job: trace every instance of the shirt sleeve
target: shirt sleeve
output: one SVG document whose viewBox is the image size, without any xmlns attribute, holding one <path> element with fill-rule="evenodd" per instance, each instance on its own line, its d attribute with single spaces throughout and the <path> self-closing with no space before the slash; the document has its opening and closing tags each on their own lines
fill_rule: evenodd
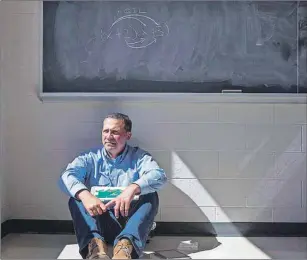
<svg viewBox="0 0 307 260">
<path fill-rule="evenodd" d="M 137 184 L 140 187 L 141 191 L 141 195 L 154 192 L 160 190 L 165 183 L 166 183 L 167 179 L 165 172 L 157 163 L 150 154 L 147 153 L 141 157 L 138 162 L 138 170 L 140 177 L 138 180 L 133 183 Z"/>
<path fill-rule="evenodd" d="M 75 197 L 78 192 L 82 190 L 87 190 L 89 189 L 85 186 L 85 182 L 86 178 L 92 170 L 93 168 L 93 163 L 89 154 L 84 155 L 76 157 L 71 163 L 69 163 L 66 169 L 61 175 L 59 179 L 58 184 L 61 190 L 69 196 L 74 197 Z"/>
</svg>

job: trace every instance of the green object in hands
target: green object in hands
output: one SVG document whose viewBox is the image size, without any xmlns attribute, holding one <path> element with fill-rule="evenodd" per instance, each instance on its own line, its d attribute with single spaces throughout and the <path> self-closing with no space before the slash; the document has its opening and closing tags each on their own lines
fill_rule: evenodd
<svg viewBox="0 0 307 260">
<path fill-rule="evenodd" d="M 91 193 L 95 196 L 101 200 L 106 201 L 112 200 L 120 195 L 126 187 L 107 187 L 99 186 L 95 186 L 91 188 Z M 139 195 L 135 195 L 133 199 L 133 200 L 137 200 L 139 199 Z"/>
<path fill-rule="evenodd" d="M 108 198 L 112 199 L 115 198 L 121 194 L 122 190 L 113 190 L 115 189 L 111 190 L 107 189 L 108 190 L 100 190 L 96 191 L 96 194 L 95 194 L 97 198 Z"/>
</svg>

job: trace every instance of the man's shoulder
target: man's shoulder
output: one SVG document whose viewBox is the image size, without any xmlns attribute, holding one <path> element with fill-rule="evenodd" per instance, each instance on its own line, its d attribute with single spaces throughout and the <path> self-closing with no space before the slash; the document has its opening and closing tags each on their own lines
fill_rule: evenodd
<svg viewBox="0 0 307 260">
<path fill-rule="evenodd" d="M 145 155 L 149 155 L 151 154 L 147 151 L 137 146 L 134 146 L 128 145 L 129 149 L 129 152 L 130 154 L 139 158 L 139 157 L 143 157 Z"/>
</svg>

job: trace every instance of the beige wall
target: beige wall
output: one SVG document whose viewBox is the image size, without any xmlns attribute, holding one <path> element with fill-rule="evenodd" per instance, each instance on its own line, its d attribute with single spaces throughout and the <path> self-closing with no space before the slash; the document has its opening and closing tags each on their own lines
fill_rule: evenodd
<svg viewBox="0 0 307 260">
<path fill-rule="evenodd" d="M 160 194 L 160 210 L 156 220 L 167 221 L 207 221 L 218 222 L 223 221 L 306 222 L 306 105 L 300 104 L 197 103 L 187 102 L 123 102 L 87 101 L 49 101 L 41 102 L 36 95 L 39 79 L 40 10 L 38 1 L 12 1 L 0 3 L 5 15 L 0 18 L 5 20 L 2 33 L 3 47 L 2 67 L 1 111 L 3 115 L 1 123 L 1 133 L 5 141 L 2 146 L 5 150 L 4 159 L 7 195 L 4 205 L 10 206 L 5 215 L 14 218 L 41 219 L 71 219 L 67 207 L 67 198 L 59 192 L 56 182 L 59 175 L 64 168 L 77 154 L 90 147 L 99 144 L 101 120 L 106 113 L 113 111 L 125 112 L 132 118 L 134 125 L 132 144 L 137 144 L 151 152 L 163 168 L 167 171 L 169 183 Z"/>
<path fill-rule="evenodd" d="M 6 179 L 5 162 L 5 151 L 4 151 L 6 146 L 4 136 L 5 125 L 4 112 L 5 102 L 4 98 L 2 85 L 3 73 L 2 74 L 3 66 L 3 49 L 2 47 L 3 37 L 0 37 L 0 180 L 1 202 L 1 223 L 8 219 L 9 217 L 9 211 L 7 193 L 7 189 L 6 185 L 7 181 Z M 4 18 L 3 5 L 1 1 L 0 4 L 0 33 L 1 35 L 3 30 L 4 24 L 3 25 Z"/>
</svg>

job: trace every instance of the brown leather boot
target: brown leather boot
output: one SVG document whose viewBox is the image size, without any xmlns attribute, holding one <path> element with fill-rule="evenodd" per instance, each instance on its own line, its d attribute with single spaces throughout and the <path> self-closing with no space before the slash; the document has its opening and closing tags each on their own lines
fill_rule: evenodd
<svg viewBox="0 0 307 260">
<path fill-rule="evenodd" d="M 121 239 L 116 245 L 113 250 L 113 258 L 111 259 L 132 259 L 131 255 L 133 248 L 133 246 L 129 239 Z"/>
<path fill-rule="evenodd" d="M 90 242 L 88 246 L 88 255 L 85 257 L 88 259 L 106 259 L 104 260 L 110 259 L 107 254 L 107 246 L 105 242 L 98 238 L 93 238 Z"/>
</svg>

